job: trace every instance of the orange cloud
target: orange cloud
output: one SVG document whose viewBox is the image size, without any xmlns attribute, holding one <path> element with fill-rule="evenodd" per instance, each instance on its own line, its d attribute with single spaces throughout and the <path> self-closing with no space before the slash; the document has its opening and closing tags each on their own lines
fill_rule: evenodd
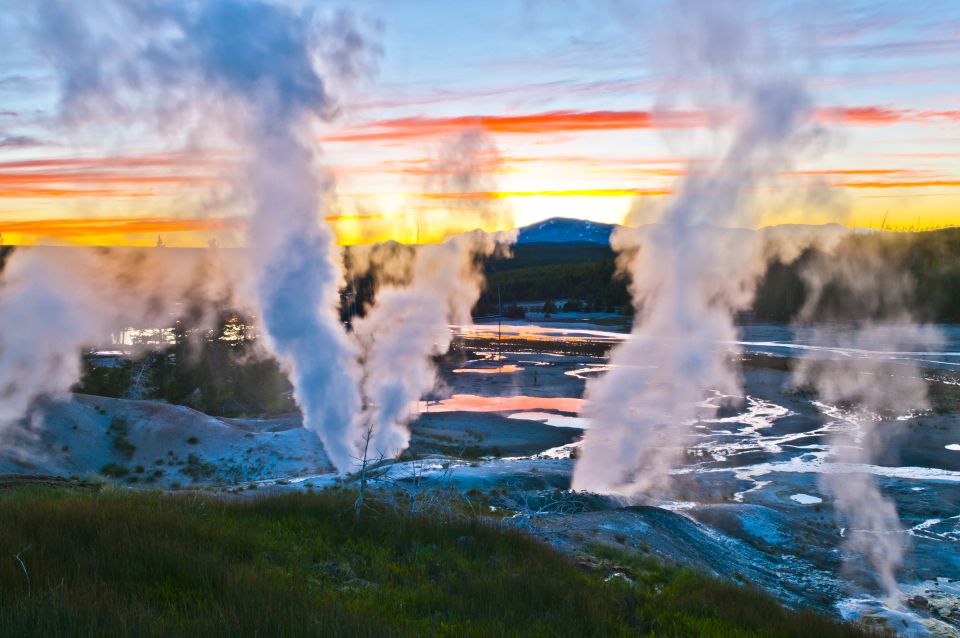
<svg viewBox="0 0 960 638">
<path fill-rule="evenodd" d="M 685 169 L 663 168 L 650 168 L 650 165 L 686 165 L 704 162 L 697 159 L 682 157 L 609 157 L 582 155 L 509 156 L 491 155 L 479 157 L 478 169 L 485 172 L 509 172 L 515 170 L 516 166 L 536 164 L 561 164 L 584 170 L 631 171 L 647 175 L 666 176 L 672 177 L 685 175 Z M 375 163 L 363 164 L 347 164 L 331 167 L 336 175 L 363 174 L 396 174 L 414 176 L 426 176 L 448 174 L 455 172 L 457 168 L 444 165 L 431 158 L 412 158 L 399 160 L 383 160 Z"/>
<path fill-rule="evenodd" d="M 414 195 L 428 199 L 460 199 L 464 200 L 479 199 L 497 199 L 519 197 L 587 197 L 636 196 L 660 196 L 672 194 L 672 189 L 641 189 L 637 188 L 621 189 L 605 189 L 550 190 L 530 191 L 484 191 L 453 193 L 425 193 Z"/>
<path fill-rule="evenodd" d="M 795 175 L 828 176 L 867 176 L 890 175 L 898 175 L 914 173 L 915 171 L 904 169 L 821 169 L 817 170 L 803 170 L 793 171 L 788 174 Z"/>
<path fill-rule="evenodd" d="M 223 162 L 225 158 L 216 156 L 210 152 L 199 151 L 195 153 L 168 153 L 148 154 L 137 156 L 119 156 L 94 158 L 72 157 L 4 161 L 0 163 L 0 171 L 19 169 L 56 168 L 66 170 L 84 168 L 92 169 L 101 168 L 163 168 L 189 166 L 214 166 Z"/>
<path fill-rule="evenodd" d="M 93 218 L 55 218 L 31 220 L 0 220 L 0 233 L 9 235 L 72 240 L 95 237 L 146 234 L 159 234 L 189 232 L 211 232 L 243 230 L 247 221 L 242 217 L 227 217 L 195 218 L 163 217 L 115 217 Z M 330 215 L 324 218 L 329 222 L 352 221 L 384 218 L 378 214 L 368 215 Z"/>
<path fill-rule="evenodd" d="M 187 219 L 170 217 L 136 218 L 115 218 L 85 218 L 71 219 L 67 218 L 34 220 L 0 221 L 0 233 L 23 235 L 48 238 L 75 239 L 92 236 L 141 234 L 147 233 L 201 232 L 234 230 L 242 227 L 244 222 L 238 217 L 197 219 Z"/>
<path fill-rule="evenodd" d="M 156 196 L 154 192 L 112 188 L 86 188 L 82 189 L 64 188 L 4 187 L 0 186 L 0 198 L 15 199 L 56 198 L 82 198 L 87 197 L 108 198 L 131 198 Z"/>
<path fill-rule="evenodd" d="M 493 133 L 510 134 L 536 134 L 664 128 L 686 128 L 700 126 L 705 123 L 704 114 L 695 112 L 656 113 L 645 111 L 572 111 L 566 110 L 523 115 L 481 115 L 435 118 L 423 117 L 413 117 L 376 121 L 345 132 L 325 137 L 329 141 L 373 141 L 396 140 L 420 137 L 449 135 L 465 129 L 479 127 Z"/>
<path fill-rule="evenodd" d="M 908 188 L 951 187 L 960 187 L 960 180 L 918 180 L 914 181 L 869 181 L 847 182 L 834 184 L 834 186 L 863 189 Z"/>
<path fill-rule="evenodd" d="M 882 106 L 866 106 L 862 107 L 835 107 L 819 109 L 817 113 L 818 119 L 824 122 L 867 125 L 885 125 L 903 123 L 949 123 L 960 122 L 960 111 L 943 110 L 935 111 L 922 111 L 910 109 L 898 109 Z"/>
<path fill-rule="evenodd" d="M 175 175 L 141 175 L 125 173 L 113 173 L 98 171 L 72 171 L 68 172 L 23 173 L 15 172 L 0 172 L 0 186 L 30 184 L 63 183 L 134 184 L 164 184 L 205 183 L 213 180 L 212 176 L 183 174 Z"/>
<path fill-rule="evenodd" d="M 92 158 L 46 158 L 0 162 L 0 198 L 116 197 L 140 197 L 153 195 L 154 187 L 174 187 L 213 183 L 218 178 L 211 172 L 197 170 L 213 167 L 222 161 L 209 155 L 155 154 L 151 155 Z"/>
<path fill-rule="evenodd" d="M 663 164 L 680 164 L 685 165 L 693 163 L 702 163 L 703 160 L 680 156 L 623 157 L 608 157 L 584 155 L 556 155 L 554 156 L 530 157 L 504 156 L 500 158 L 506 163 L 527 163 L 532 162 L 553 163 L 586 164 L 601 166 L 612 165 L 629 167 L 638 165 Z"/>
<path fill-rule="evenodd" d="M 346 131 L 325 136 L 327 141 L 343 142 L 360 141 L 394 141 L 422 137 L 446 136 L 468 128 L 478 127 L 496 134 L 545 134 L 627 130 L 686 128 L 705 126 L 710 121 L 708 113 L 695 111 L 664 112 L 642 111 L 577 111 L 566 110 L 518 115 L 476 115 L 449 117 L 411 117 L 374 121 Z M 824 122 L 863 125 L 877 125 L 913 122 L 928 123 L 945 123 L 960 122 L 960 111 L 945 110 L 933 111 L 922 111 L 881 106 L 863 106 L 859 107 L 827 107 L 816 111 L 816 119 Z"/>
</svg>

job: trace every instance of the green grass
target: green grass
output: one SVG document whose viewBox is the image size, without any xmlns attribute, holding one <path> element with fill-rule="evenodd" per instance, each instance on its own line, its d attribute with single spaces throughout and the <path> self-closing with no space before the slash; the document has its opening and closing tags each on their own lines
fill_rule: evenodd
<svg viewBox="0 0 960 638">
<path fill-rule="evenodd" d="M 599 569 L 585 570 L 541 543 L 478 519 L 441 519 L 386 512 L 368 512 L 358 521 L 352 513 L 352 494 L 341 492 L 236 500 L 115 490 L 82 492 L 48 488 L 23 488 L 0 493 L 0 634 L 12 636 L 507 636 L 618 636 L 622 635 L 785 636 L 862 636 L 865 631 L 812 614 L 788 612 L 763 593 L 714 581 L 690 572 L 670 570 L 620 554 L 600 555 Z M 604 564 L 623 564 L 633 583 L 618 578 L 606 584 Z"/>
</svg>

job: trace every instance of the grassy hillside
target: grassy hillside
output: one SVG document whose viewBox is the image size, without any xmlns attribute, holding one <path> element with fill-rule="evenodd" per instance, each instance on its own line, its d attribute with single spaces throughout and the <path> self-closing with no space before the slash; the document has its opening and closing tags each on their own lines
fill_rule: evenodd
<svg viewBox="0 0 960 638">
<path fill-rule="evenodd" d="M 0 491 L 0 634 L 14 636 L 473 636 L 688 636 L 864 636 L 866 631 L 813 614 L 787 611 L 765 594 L 600 550 L 590 569 L 581 568 L 543 544 L 476 518 L 441 519 L 370 510 L 359 521 L 352 513 L 350 493 L 333 492 L 237 501 L 125 491 L 93 492 L 34 487 Z M 627 577 L 609 578 L 614 569 Z"/>
</svg>

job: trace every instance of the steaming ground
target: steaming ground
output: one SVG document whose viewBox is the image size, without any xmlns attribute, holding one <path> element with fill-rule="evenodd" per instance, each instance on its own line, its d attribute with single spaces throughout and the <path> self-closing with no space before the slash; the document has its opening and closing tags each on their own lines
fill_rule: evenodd
<svg viewBox="0 0 960 638">
<path fill-rule="evenodd" d="M 588 421 L 577 417 L 586 380 L 608 371 L 605 345 L 625 338 L 617 329 L 570 320 L 538 325 L 519 323 L 503 327 L 503 357 L 496 361 L 495 325 L 469 329 L 463 359 L 441 367 L 446 399 L 423 402 L 412 428 L 411 450 L 426 460 L 395 463 L 385 476 L 402 483 L 419 474 L 430 484 L 482 491 L 491 508 L 574 555 L 590 542 L 608 542 L 767 588 L 789 605 L 810 605 L 848 616 L 874 615 L 907 634 L 957 635 L 960 616 L 960 329 L 946 328 L 947 342 L 935 352 L 889 353 L 880 343 L 854 351 L 837 348 L 785 327 L 756 325 L 741 329 L 746 399 L 742 407 L 721 409 L 716 417 L 692 423 L 687 440 L 673 441 L 683 459 L 668 497 L 652 506 L 623 507 L 612 499 L 557 492 L 569 489 L 579 438 Z M 224 489 L 255 486 L 277 490 L 319 488 L 336 482 L 335 474 L 314 433 L 302 427 L 299 416 L 263 420 L 213 418 L 182 406 L 77 395 L 40 406 L 44 427 L 20 431 L 28 455 L 0 457 L 0 472 L 85 476 L 101 471 L 130 473 L 116 478 L 124 484 Z M 874 424 L 889 451 L 872 465 L 826 464 L 831 436 L 857 427 L 843 410 L 787 388 L 791 374 L 786 363 L 800 351 L 826 357 L 883 357 L 918 364 L 934 400 L 935 411 L 887 419 Z M 841 546 L 848 531 L 836 520 L 829 495 L 821 492 L 821 473 L 868 473 L 895 502 L 910 542 L 898 582 L 912 603 L 897 611 L 882 607 L 871 584 L 865 561 L 842 561 Z M 716 395 L 707 400 L 720 406 L 723 396 Z"/>
</svg>

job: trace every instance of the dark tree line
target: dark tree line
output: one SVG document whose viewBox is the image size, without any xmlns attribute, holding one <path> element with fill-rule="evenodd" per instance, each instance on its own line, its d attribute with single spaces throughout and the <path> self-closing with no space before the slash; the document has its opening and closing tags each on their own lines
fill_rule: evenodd
<svg viewBox="0 0 960 638">
<path fill-rule="evenodd" d="M 498 293 L 504 309 L 521 302 L 565 299 L 575 301 L 568 310 L 574 310 L 604 312 L 616 312 L 631 306 L 625 280 L 617 276 L 613 259 L 602 261 L 567 263 L 506 270 L 488 273 L 486 286 L 475 309 L 476 315 L 491 315 L 498 311 Z"/>
<path fill-rule="evenodd" d="M 846 236 L 830 255 L 815 249 L 807 249 L 795 260 L 789 263 L 771 262 L 758 286 L 753 312 L 757 319 L 773 321 L 788 321 L 795 318 L 807 302 L 810 291 L 810 278 L 818 276 L 823 280 L 823 288 L 811 313 L 812 318 L 824 320 L 860 320 L 896 316 L 899 310 L 907 309 L 914 318 L 926 321 L 951 323 L 960 322 L 960 228 L 918 233 L 875 233 Z M 867 304 L 857 289 L 865 280 L 873 287 Z"/>
<path fill-rule="evenodd" d="M 858 320 L 894 316 L 905 307 L 916 319 L 938 322 L 960 322 L 960 228 L 918 233 L 869 233 L 848 235 L 828 254 L 812 247 L 790 262 L 770 259 L 758 284 L 753 306 L 747 313 L 757 320 L 783 322 L 795 320 L 809 299 L 811 277 L 816 274 L 824 281 L 814 308 L 810 309 L 810 318 L 828 320 Z M 565 299 L 583 311 L 631 311 L 626 279 L 617 275 L 613 253 L 593 249 L 589 254 L 575 246 L 548 248 L 546 256 L 518 255 L 515 260 L 488 263 L 486 287 L 475 310 L 477 316 L 497 313 L 498 285 L 504 313 L 508 315 L 517 303 Z M 869 304 L 856 289 L 866 280 L 876 289 Z"/>
</svg>

